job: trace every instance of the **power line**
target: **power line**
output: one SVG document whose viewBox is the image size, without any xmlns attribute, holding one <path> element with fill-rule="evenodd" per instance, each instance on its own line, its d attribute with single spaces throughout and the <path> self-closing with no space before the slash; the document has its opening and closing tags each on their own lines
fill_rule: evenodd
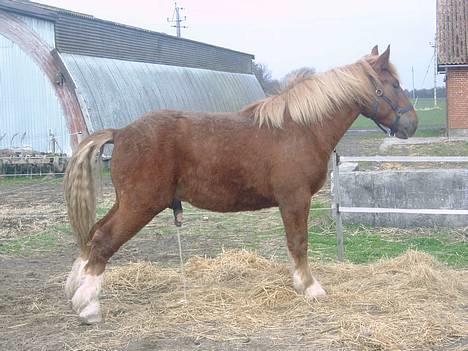
<svg viewBox="0 0 468 351">
<path fill-rule="evenodd" d="M 434 58 L 434 56 L 432 56 L 428 64 L 425 75 L 424 76 L 421 86 L 423 87 L 427 77 L 432 63 Z M 416 99 L 413 105 L 415 109 L 417 104 L 419 98 L 420 97 L 416 96 Z"/>
</svg>

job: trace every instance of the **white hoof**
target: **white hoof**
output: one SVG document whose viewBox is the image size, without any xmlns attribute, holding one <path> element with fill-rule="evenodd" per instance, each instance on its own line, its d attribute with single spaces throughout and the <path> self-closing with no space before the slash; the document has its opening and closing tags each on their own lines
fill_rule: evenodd
<svg viewBox="0 0 468 351">
<path fill-rule="evenodd" d="M 304 294 L 306 298 L 312 299 L 316 299 L 321 296 L 325 296 L 326 294 L 325 290 L 322 287 L 318 281 L 314 279 L 314 283 L 305 289 Z"/>
<path fill-rule="evenodd" d="M 74 262 L 71 270 L 67 279 L 65 286 L 65 292 L 67 299 L 71 300 L 73 296 L 82 283 L 84 279 L 84 273 L 83 275 L 84 268 L 88 261 L 82 260 L 79 256 Z"/>
<path fill-rule="evenodd" d="M 309 277 L 309 282 L 311 278 L 313 280 L 313 284 L 305 287 L 303 276 L 297 269 L 293 275 L 293 284 L 295 289 L 298 293 L 302 293 L 308 298 L 312 299 L 316 299 L 317 297 L 326 295 L 325 290 L 321 286 L 319 282 L 312 276 Z"/>
<path fill-rule="evenodd" d="M 83 309 L 79 315 L 79 317 L 82 322 L 82 323 L 89 324 L 93 324 L 101 322 L 102 318 L 100 306 L 99 301 L 94 301 L 89 304 Z"/>
<path fill-rule="evenodd" d="M 298 293 L 300 293 L 304 292 L 304 288 L 305 290 L 303 279 L 301 273 L 297 270 L 296 270 L 293 275 L 293 285 L 295 289 Z"/>
<path fill-rule="evenodd" d="M 98 312 L 100 315 L 100 310 L 99 303 L 98 299 L 102 282 L 103 275 L 95 276 L 86 274 L 82 284 L 76 291 L 72 299 L 72 307 L 74 311 L 80 314 L 86 310 L 85 315 L 92 314 L 96 315 Z M 92 313 L 89 311 L 98 311 Z M 94 306 L 92 308 L 89 306 Z"/>
</svg>

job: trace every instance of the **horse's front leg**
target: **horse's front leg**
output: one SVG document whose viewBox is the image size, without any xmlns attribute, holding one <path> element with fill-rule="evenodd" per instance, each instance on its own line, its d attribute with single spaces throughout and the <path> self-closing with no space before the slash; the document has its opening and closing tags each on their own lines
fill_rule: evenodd
<svg viewBox="0 0 468 351">
<path fill-rule="evenodd" d="M 320 296 L 327 295 L 325 291 L 317 280 L 313 276 L 310 270 L 307 253 L 308 247 L 308 233 L 307 226 L 310 207 L 310 198 L 303 198 L 303 196 L 291 196 L 280 205 L 280 209 L 286 233 L 288 250 L 293 266 L 293 281 L 294 287 L 298 293 L 302 293 L 309 298 L 316 298 Z"/>
</svg>

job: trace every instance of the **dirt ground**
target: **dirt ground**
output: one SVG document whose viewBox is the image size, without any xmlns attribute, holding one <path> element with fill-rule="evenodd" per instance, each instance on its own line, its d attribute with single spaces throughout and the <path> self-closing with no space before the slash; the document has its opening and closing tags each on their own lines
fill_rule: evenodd
<svg viewBox="0 0 468 351">
<path fill-rule="evenodd" d="M 96 326 L 81 325 L 64 297 L 64 282 L 78 251 L 67 226 L 61 181 L 44 179 L 33 183 L 0 184 L 0 243 L 15 241 L 22 242 L 22 250 L 18 253 L 0 253 L 0 350 L 132 350 L 238 350 L 242 349 L 263 350 L 293 350 L 311 344 L 304 339 L 304 330 L 290 330 L 286 327 L 273 333 L 267 330 L 245 337 L 235 337 L 231 340 L 217 341 L 201 338 L 186 337 L 183 333 L 165 338 L 127 339 L 118 335 L 115 325 L 109 322 Z M 129 262 L 150 261 L 162 266 L 178 267 L 179 259 L 176 232 L 171 211 L 167 210 L 155 218 L 146 228 L 124 246 L 112 259 L 111 266 L 119 266 Z M 247 222 L 245 232 L 220 236 L 225 224 L 220 219 L 223 215 L 202 212 L 196 214 L 186 213 L 186 228 L 181 229 L 181 238 L 185 256 L 213 256 L 232 248 L 250 248 L 257 239 L 249 234 L 252 229 Z M 266 257 L 277 256 L 286 259 L 286 250 L 283 237 L 279 234 L 257 250 Z M 105 207 L 112 201 L 113 193 L 110 180 L 106 178 L 100 204 Z M 280 227 L 280 223 L 257 223 L 259 227 L 266 226 Z M 267 217 L 277 209 L 263 211 L 263 217 Z M 101 300 L 105 307 L 106 301 L 105 294 Z M 48 241 L 49 234 L 55 239 Z M 311 320 L 304 322 L 315 323 Z"/>
<path fill-rule="evenodd" d="M 131 350 L 287 350 L 310 349 L 312 336 L 307 336 L 307 324 L 320 322 L 306 319 L 302 330 L 291 330 L 286 327 L 273 333 L 267 329 L 245 337 L 222 341 L 216 341 L 204 338 L 185 337 L 183 333 L 154 338 L 128 339 L 119 334 L 112 322 L 91 326 L 81 325 L 64 297 L 63 285 L 66 277 L 77 254 L 77 249 L 67 225 L 61 180 L 44 179 L 38 182 L 0 182 L 0 243 L 18 243 L 18 253 L 0 251 L 0 350 Z M 270 226 L 281 230 L 281 223 L 271 223 L 267 220 L 257 224 L 253 215 L 244 232 L 226 238 L 220 235 L 225 225 L 216 214 L 198 212 L 197 214 L 186 213 L 187 229 L 181 229 L 182 245 L 186 256 L 200 255 L 214 256 L 224 249 L 250 247 L 256 244 L 254 236 L 249 235 L 252 229 L 249 225 Z M 172 223 L 172 215 L 168 210 L 161 214 L 112 258 L 111 265 L 120 265 L 133 261 L 147 260 L 158 264 L 175 267 L 179 264 L 176 230 Z M 340 145 L 343 154 L 354 155 L 376 154 L 381 141 L 371 139 L 358 142 L 346 138 Z M 258 249 L 259 253 L 266 256 L 286 257 L 284 238 L 279 235 Z M 105 208 L 112 200 L 113 192 L 109 180 L 104 180 L 102 199 Z M 338 344 L 333 350 L 342 350 Z M 105 294 L 101 303 L 106 304 Z M 210 230 L 203 229 L 209 226 Z"/>
</svg>

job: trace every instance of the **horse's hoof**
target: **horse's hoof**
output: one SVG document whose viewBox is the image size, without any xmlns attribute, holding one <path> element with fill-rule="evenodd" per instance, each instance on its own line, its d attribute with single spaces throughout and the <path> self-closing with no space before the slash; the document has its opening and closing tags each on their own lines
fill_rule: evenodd
<svg viewBox="0 0 468 351">
<path fill-rule="evenodd" d="M 94 324 L 98 323 L 102 321 L 102 317 L 99 302 L 93 302 L 88 305 L 80 312 L 79 317 L 80 321 L 85 324 Z"/>
<path fill-rule="evenodd" d="M 326 293 L 325 291 L 317 280 L 315 280 L 314 283 L 307 288 L 305 289 L 304 294 L 306 298 L 312 299 L 316 299 L 318 298 L 326 295 Z"/>
<path fill-rule="evenodd" d="M 103 276 L 102 275 L 96 276 L 91 276 L 89 275 L 85 277 L 82 285 L 78 288 L 74 295 L 72 299 L 72 307 L 74 311 L 80 314 L 85 310 L 93 307 L 89 306 L 97 306 L 97 312 L 100 308 L 98 299 Z"/>
</svg>

